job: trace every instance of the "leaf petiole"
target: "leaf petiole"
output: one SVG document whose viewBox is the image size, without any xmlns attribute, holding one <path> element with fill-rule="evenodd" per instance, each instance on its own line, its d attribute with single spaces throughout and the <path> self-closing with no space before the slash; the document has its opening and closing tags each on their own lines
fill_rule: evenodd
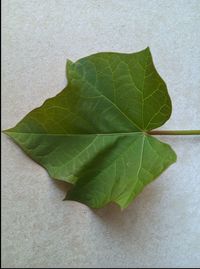
<svg viewBox="0 0 200 269">
<path fill-rule="evenodd" d="M 152 131 L 149 131 L 148 134 L 153 135 L 200 135 L 200 130 L 156 130 Z"/>
</svg>

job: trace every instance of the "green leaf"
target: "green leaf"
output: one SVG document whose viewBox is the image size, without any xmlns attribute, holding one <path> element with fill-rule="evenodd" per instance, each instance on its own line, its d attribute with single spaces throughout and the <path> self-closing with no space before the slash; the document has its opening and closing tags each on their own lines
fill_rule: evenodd
<svg viewBox="0 0 200 269">
<path fill-rule="evenodd" d="M 122 208 L 127 207 L 132 200 L 142 191 L 143 187 L 152 181 L 159 175 L 171 164 L 176 161 L 176 155 L 170 146 L 149 135 L 147 132 L 164 124 L 169 118 L 171 114 L 171 102 L 164 82 L 155 69 L 149 48 L 142 51 L 130 54 L 114 53 L 98 53 L 81 59 L 74 63 L 67 61 L 67 72 L 68 84 L 66 88 L 56 96 L 45 101 L 42 106 L 32 111 L 19 122 L 15 127 L 5 131 L 31 158 L 46 168 L 51 177 L 74 184 L 73 188 L 68 192 L 66 199 L 79 201 L 93 208 L 100 208 L 111 202 L 115 202 Z"/>
</svg>

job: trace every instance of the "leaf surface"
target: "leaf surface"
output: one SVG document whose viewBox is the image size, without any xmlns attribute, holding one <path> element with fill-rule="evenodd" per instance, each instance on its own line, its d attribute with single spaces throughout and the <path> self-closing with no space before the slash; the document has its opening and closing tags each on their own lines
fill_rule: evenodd
<svg viewBox="0 0 200 269">
<path fill-rule="evenodd" d="M 154 66 L 149 48 L 142 51 L 130 54 L 114 53 L 99 53 L 80 59 L 74 63 L 67 61 L 67 72 L 68 84 L 66 88 L 56 96 L 45 101 L 43 105 L 27 114 L 14 128 L 6 130 L 7 134 L 33 159 L 47 169 L 51 177 L 74 184 L 73 188 L 68 192 L 66 199 L 76 200 L 95 208 L 100 208 L 111 202 L 115 202 L 124 208 L 141 192 L 144 186 L 152 181 L 159 175 L 171 164 L 176 161 L 176 155 L 170 146 L 147 134 L 147 132 L 164 124 L 169 118 L 171 114 L 171 102 L 167 90 L 166 85 L 157 72 Z"/>
</svg>

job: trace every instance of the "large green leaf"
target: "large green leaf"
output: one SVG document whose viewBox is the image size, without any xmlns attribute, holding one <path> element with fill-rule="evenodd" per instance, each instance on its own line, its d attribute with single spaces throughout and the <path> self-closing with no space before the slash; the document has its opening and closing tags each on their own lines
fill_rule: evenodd
<svg viewBox="0 0 200 269">
<path fill-rule="evenodd" d="M 73 188 L 68 192 L 66 199 L 76 200 L 84 203 L 93 208 L 103 207 L 110 202 L 116 202 L 121 208 L 125 208 L 142 189 L 147 184 L 151 182 L 171 164 L 176 161 L 176 155 L 170 146 L 149 135 L 147 132 L 164 124 L 171 115 L 171 103 L 166 86 L 154 67 L 149 48 L 137 53 L 128 54 L 114 53 L 98 53 L 81 59 L 74 63 L 68 60 L 67 67 L 68 86 L 56 96 L 45 101 L 42 106 L 32 111 L 13 128 L 7 130 L 6 133 L 33 159 L 47 169 L 51 177 L 69 182 L 74 184 Z"/>
</svg>

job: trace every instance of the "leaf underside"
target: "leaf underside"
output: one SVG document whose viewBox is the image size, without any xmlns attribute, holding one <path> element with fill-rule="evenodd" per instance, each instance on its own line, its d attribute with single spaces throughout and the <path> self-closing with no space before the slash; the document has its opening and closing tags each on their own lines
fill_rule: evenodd
<svg viewBox="0 0 200 269">
<path fill-rule="evenodd" d="M 14 127 L 5 131 L 31 158 L 46 168 L 51 177 L 74 184 L 67 194 L 66 199 L 79 201 L 93 208 L 100 208 L 111 202 L 115 202 L 122 208 L 127 207 L 132 200 L 142 191 L 143 187 L 152 181 L 170 165 L 176 161 L 176 155 L 170 146 L 147 134 L 147 132 L 164 124 L 169 118 L 171 114 L 171 101 L 167 91 L 166 85 L 157 72 L 154 66 L 149 48 L 142 51 L 130 54 L 114 53 L 99 53 L 80 59 L 74 63 L 67 61 L 67 74 L 68 84 L 64 90 L 54 97 L 46 100 L 42 106 L 33 110 L 28 114 Z"/>
</svg>

